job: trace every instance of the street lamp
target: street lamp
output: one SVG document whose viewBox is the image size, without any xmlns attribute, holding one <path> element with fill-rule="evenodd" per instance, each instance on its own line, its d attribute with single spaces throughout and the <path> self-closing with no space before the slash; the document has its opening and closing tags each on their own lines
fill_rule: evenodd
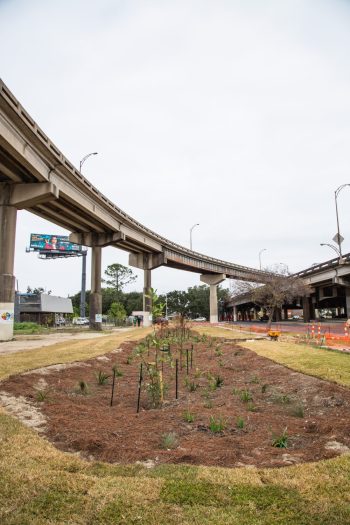
<svg viewBox="0 0 350 525">
<path fill-rule="evenodd" d="M 197 223 L 193 225 L 190 229 L 190 250 L 192 250 L 192 233 L 193 229 L 197 226 L 199 226 L 199 223 Z"/>
<path fill-rule="evenodd" d="M 347 186 L 350 186 L 350 184 L 346 183 L 338 187 L 334 192 L 335 196 L 336 217 L 337 221 L 337 231 L 336 240 L 334 237 L 333 240 L 338 243 L 339 249 L 339 257 L 342 257 L 341 246 L 342 238 L 340 234 L 339 220 L 338 209 L 337 199 L 339 194 L 341 190 Z"/>
<path fill-rule="evenodd" d="M 320 246 L 327 246 L 334 250 L 339 258 L 339 263 L 342 264 L 343 262 L 343 258 L 340 250 L 340 246 L 339 244 L 339 248 L 331 244 L 327 243 L 321 243 Z"/>
<path fill-rule="evenodd" d="M 87 159 L 91 156 L 96 155 L 99 153 L 97 152 L 94 152 L 90 153 L 83 157 L 80 162 L 80 168 L 79 170 L 81 174 L 82 171 L 82 166 Z"/>
<path fill-rule="evenodd" d="M 261 258 L 261 254 L 265 251 L 267 251 L 267 249 L 265 248 L 259 251 L 259 266 L 260 270 L 262 269 Z"/>
</svg>

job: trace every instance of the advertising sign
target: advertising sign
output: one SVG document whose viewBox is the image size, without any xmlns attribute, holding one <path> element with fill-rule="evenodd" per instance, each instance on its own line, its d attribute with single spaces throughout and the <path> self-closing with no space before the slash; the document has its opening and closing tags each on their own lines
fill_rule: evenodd
<svg viewBox="0 0 350 525">
<path fill-rule="evenodd" d="M 68 236 L 57 235 L 39 234 L 31 234 L 30 239 L 30 249 L 36 251 L 43 252 L 66 253 L 82 252 L 82 246 L 70 242 Z"/>
</svg>

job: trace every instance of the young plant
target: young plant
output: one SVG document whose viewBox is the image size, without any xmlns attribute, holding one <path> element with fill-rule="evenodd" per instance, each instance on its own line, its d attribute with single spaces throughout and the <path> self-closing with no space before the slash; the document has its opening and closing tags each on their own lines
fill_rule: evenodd
<svg viewBox="0 0 350 525">
<path fill-rule="evenodd" d="M 122 377 L 123 375 L 123 373 L 118 369 L 117 365 L 114 365 L 112 368 L 113 373 L 115 373 L 115 377 Z"/>
<path fill-rule="evenodd" d="M 243 429 L 245 425 L 244 419 L 243 418 L 239 416 L 240 417 L 237 417 L 236 421 L 236 425 L 238 429 Z"/>
<path fill-rule="evenodd" d="M 257 410 L 257 408 L 252 401 L 248 401 L 247 406 L 247 410 L 252 412 L 256 412 Z"/>
<path fill-rule="evenodd" d="M 224 383 L 224 379 L 220 376 L 217 376 L 213 379 L 215 380 L 215 384 L 216 388 L 220 388 L 223 384 Z"/>
<path fill-rule="evenodd" d="M 175 449 L 178 445 L 177 433 L 171 432 L 170 433 L 166 433 L 162 434 L 161 439 L 161 448 L 169 450 L 170 449 Z"/>
<path fill-rule="evenodd" d="M 108 378 L 109 380 L 110 375 L 107 374 L 100 370 L 96 375 L 97 383 L 100 385 L 106 385 L 108 382 Z"/>
<path fill-rule="evenodd" d="M 37 390 L 36 395 L 36 400 L 39 402 L 43 402 L 48 399 L 49 391 L 47 390 Z"/>
<path fill-rule="evenodd" d="M 280 435 L 273 435 L 273 439 L 272 444 L 273 447 L 282 448 L 287 448 L 288 444 L 288 441 L 287 426 Z"/>
<path fill-rule="evenodd" d="M 88 393 L 88 386 L 86 382 L 82 380 L 80 380 L 78 386 L 79 386 L 79 390 L 82 395 L 87 395 Z"/>
<path fill-rule="evenodd" d="M 214 408 L 213 407 L 213 403 L 211 399 L 206 399 L 204 403 L 204 407 L 208 409 Z"/>
<path fill-rule="evenodd" d="M 261 388 L 261 392 L 264 393 L 266 393 L 268 386 L 267 384 L 263 384 Z"/>
<path fill-rule="evenodd" d="M 291 402 L 291 401 L 290 397 L 286 394 L 276 394 L 272 397 L 272 401 L 277 404 L 290 404 Z"/>
<path fill-rule="evenodd" d="M 196 391 L 199 385 L 194 381 L 189 379 L 190 378 L 186 378 L 184 382 L 185 384 L 185 385 L 189 391 L 189 392 L 193 392 Z"/>
<path fill-rule="evenodd" d="M 195 419 L 195 417 L 193 413 L 192 413 L 188 410 L 186 410 L 183 415 L 183 419 L 188 423 L 193 423 Z"/>
<path fill-rule="evenodd" d="M 221 417 L 216 418 L 213 416 L 210 417 L 209 425 L 209 429 L 214 433 L 219 433 L 223 431 L 227 426 L 227 419 L 224 418 L 220 416 Z"/>
<path fill-rule="evenodd" d="M 246 389 L 245 390 L 241 390 L 239 395 L 242 402 L 248 402 L 252 400 L 252 395 L 250 391 Z"/>
<path fill-rule="evenodd" d="M 301 405 L 296 405 L 290 408 L 290 414 L 295 417 L 304 418 L 304 407 Z"/>
</svg>

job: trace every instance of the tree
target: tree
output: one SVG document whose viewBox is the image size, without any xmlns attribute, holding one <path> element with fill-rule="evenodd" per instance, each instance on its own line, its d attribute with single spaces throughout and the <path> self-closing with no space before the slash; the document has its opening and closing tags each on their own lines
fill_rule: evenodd
<svg viewBox="0 0 350 525">
<path fill-rule="evenodd" d="M 39 294 L 44 293 L 48 293 L 46 294 L 50 295 L 52 291 L 51 290 L 47 291 L 42 287 L 37 287 L 32 289 L 30 286 L 27 286 L 27 293 Z"/>
<path fill-rule="evenodd" d="M 150 288 L 150 294 L 146 295 L 146 297 L 150 298 L 152 307 L 152 319 L 155 320 L 160 317 L 162 317 L 164 313 L 165 303 L 161 302 L 161 298 L 157 296 L 157 292 L 154 288 Z"/>
<path fill-rule="evenodd" d="M 125 320 L 127 314 L 123 304 L 122 304 L 118 302 L 113 302 L 108 313 L 114 320 L 114 321 L 116 325 L 118 320 L 120 322 Z"/>
<path fill-rule="evenodd" d="M 105 283 L 111 288 L 115 289 L 117 293 L 121 292 L 126 285 L 133 282 L 138 278 L 134 274 L 132 270 L 123 265 L 115 263 L 108 266 L 104 273 L 109 278 L 101 280 Z"/>
<path fill-rule="evenodd" d="M 270 327 L 274 313 L 284 305 L 293 302 L 297 297 L 304 296 L 307 290 L 307 285 L 298 277 L 291 274 L 285 265 L 277 265 L 266 269 L 266 276 L 262 277 L 262 282 L 258 284 L 238 281 L 235 286 L 234 296 L 245 294 L 248 295 L 251 301 L 257 305 L 265 309 L 268 316 L 268 327 Z"/>
<path fill-rule="evenodd" d="M 190 304 L 189 299 L 188 292 L 175 290 L 168 293 L 167 298 L 168 309 L 173 313 L 179 314 L 183 319 L 190 311 Z"/>
</svg>

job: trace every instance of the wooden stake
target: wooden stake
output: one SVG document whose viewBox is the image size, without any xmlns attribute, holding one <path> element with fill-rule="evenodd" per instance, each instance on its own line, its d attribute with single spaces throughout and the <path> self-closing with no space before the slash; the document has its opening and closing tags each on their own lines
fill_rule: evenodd
<svg viewBox="0 0 350 525">
<path fill-rule="evenodd" d="M 187 348 L 186 350 L 186 364 L 187 376 L 189 373 L 189 352 Z"/>
<path fill-rule="evenodd" d="M 114 367 L 113 369 L 113 373 L 112 388 L 110 404 L 111 408 L 113 406 L 114 390 L 115 383 L 116 371 Z"/>
<path fill-rule="evenodd" d="M 176 399 L 178 399 L 178 359 L 176 359 L 176 375 L 175 379 L 176 385 Z"/>
<path fill-rule="evenodd" d="M 141 362 L 140 367 L 140 372 L 138 386 L 138 391 L 137 408 L 137 413 L 139 413 L 140 407 L 141 388 L 143 378 L 142 371 L 143 365 Z"/>
</svg>

